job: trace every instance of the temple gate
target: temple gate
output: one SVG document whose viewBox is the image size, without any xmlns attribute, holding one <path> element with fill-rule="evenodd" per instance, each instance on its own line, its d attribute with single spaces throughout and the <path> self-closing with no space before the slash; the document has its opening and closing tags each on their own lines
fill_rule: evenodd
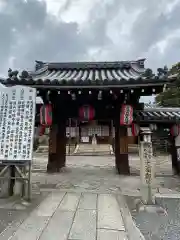
<svg viewBox="0 0 180 240">
<path fill-rule="evenodd" d="M 114 146 L 116 170 L 120 174 L 129 174 L 130 172 L 128 157 L 128 129 L 134 123 L 141 124 L 136 113 L 143 110 L 144 105 L 139 103 L 140 95 L 147 96 L 159 93 L 173 80 L 167 76 L 167 69 L 158 69 L 158 74 L 154 74 L 150 69 L 144 69 L 144 58 L 136 61 L 98 62 L 53 63 L 47 63 L 36 61 L 35 71 L 31 72 L 23 71 L 19 76 L 17 71 L 9 70 L 9 77 L 3 83 L 7 85 L 23 85 L 35 87 L 44 104 L 50 104 L 52 108 L 52 123 L 50 127 L 49 138 L 49 153 L 47 169 L 48 172 L 59 172 L 60 169 L 65 166 L 66 160 L 66 145 L 67 139 L 66 132 L 67 122 L 71 119 L 75 119 L 76 127 L 72 121 L 71 126 L 77 129 L 77 125 L 80 126 L 78 135 L 79 137 L 76 141 L 80 141 L 80 137 L 84 134 L 82 125 L 89 125 L 96 121 L 103 121 L 107 123 L 110 138 L 108 139 Z M 99 131 L 97 128 L 95 133 L 89 135 L 96 134 L 100 140 Z M 81 118 L 84 113 L 84 119 Z M 82 107 L 84 108 L 82 115 Z M 87 111 L 87 106 L 90 109 Z"/>
</svg>

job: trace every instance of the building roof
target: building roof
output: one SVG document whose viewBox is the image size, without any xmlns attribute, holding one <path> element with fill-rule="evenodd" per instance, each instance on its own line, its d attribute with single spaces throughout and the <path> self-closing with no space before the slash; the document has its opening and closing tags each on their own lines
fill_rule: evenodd
<svg viewBox="0 0 180 240">
<path fill-rule="evenodd" d="M 180 122 L 180 108 L 166 108 L 159 106 L 158 106 L 154 104 L 145 104 L 144 109 L 145 110 L 137 111 L 135 113 L 135 118 L 138 122 L 139 119 L 141 122 L 176 122 Z"/>
<path fill-rule="evenodd" d="M 77 62 L 55 63 L 51 63 L 36 61 L 35 71 L 28 72 L 24 71 L 19 75 L 17 71 L 9 70 L 9 78 L 5 80 L 4 84 L 15 84 L 32 85 L 62 87 L 74 87 L 81 86 L 79 87 L 104 86 L 127 86 L 131 85 L 135 86 L 138 84 L 146 86 L 156 86 L 154 85 L 160 86 L 170 81 L 169 80 L 166 75 L 163 71 L 157 76 L 149 69 L 145 69 L 144 64 L 145 59 L 141 59 L 136 61 L 127 61 L 105 62 Z"/>
</svg>

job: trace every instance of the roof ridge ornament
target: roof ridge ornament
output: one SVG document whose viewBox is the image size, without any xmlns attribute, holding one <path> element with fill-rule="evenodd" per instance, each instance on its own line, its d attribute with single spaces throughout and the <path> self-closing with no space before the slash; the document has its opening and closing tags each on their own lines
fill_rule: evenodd
<svg viewBox="0 0 180 240">
<path fill-rule="evenodd" d="M 32 79 L 32 76 L 27 72 L 29 71 L 23 70 L 20 74 L 18 70 L 14 70 L 14 71 L 10 68 L 9 67 L 8 74 L 9 79 L 14 80 L 19 79 L 17 78 L 22 79 Z"/>
<path fill-rule="evenodd" d="M 157 71 L 157 76 L 160 78 L 166 77 L 168 74 L 168 70 L 167 66 L 164 66 L 164 68 L 158 68 Z"/>
<path fill-rule="evenodd" d="M 36 62 L 35 67 L 35 71 L 36 71 L 42 68 L 46 65 L 45 63 L 41 61 L 35 60 L 35 64 Z"/>
<path fill-rule="evenodd" d="M 8 77 L 13 80 L 17 78 L 19 73 L 17 70 L 15 70 L 13 71 L 10 67 L 8 70 Z"/>
<path fill-rule="evenodd" d="M 146 69 L 145 70 L 145 71 L 142 75 L 143 77 L 151 79 L 149 78 L 153 79 L 155 76 L 155 75 L 152 70 L 153 69 L 148 68 Z"/>
<path fill-rule="evenodd" d="M 19 77 L 23 79 L 26 78 L 30 77 L 29 73 L 28 72 L 28 71 L 23 70 L 21 73 L 21 75 Z"/>
<path fill-rule="evenodd" d="M 136 61 L 134 62 L 138 63 L 139 67 L 144 68 L 146 58 L 141 58 L 143 59 L 139 59 Z"/>
</svg>

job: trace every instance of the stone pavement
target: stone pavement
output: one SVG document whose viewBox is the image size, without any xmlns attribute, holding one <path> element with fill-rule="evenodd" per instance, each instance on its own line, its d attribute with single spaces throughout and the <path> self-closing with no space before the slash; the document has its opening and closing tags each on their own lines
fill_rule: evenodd
<svg viewBox="0 0 180 240">
<path fill-rule="evenodd" d="M 29 216 L 19 227 L 13 234 L 8 228 L 0 235 L 0 240 L 5 240 L 9 239 L 14 240 L 60 240 L 104 240 L 108 239 L 117 240 L 128 240 L 121 212 L 115 195 L 109 194 L 76 193 L 60 191 L 49 194 L 47 198 L 33 211 L 31 212 Z"/>
</svg>

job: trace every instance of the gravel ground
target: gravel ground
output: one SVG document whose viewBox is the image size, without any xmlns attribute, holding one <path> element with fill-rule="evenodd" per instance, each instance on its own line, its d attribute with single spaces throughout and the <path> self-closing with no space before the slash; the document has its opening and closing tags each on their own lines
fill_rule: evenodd
<svg viewBox="0 0 180 240">
<path fill-rule="evenodd" d="M 0 209 L 0 233 L 9 225 L 18 218 L 20 218 L 21 214 L 21 211 L 15 210 Z"/>
<path fill-rule="evenodd" d="M 163 207 L 167 214 L 157 213 L 153 212 L 149 213 L 144 211 L 137 212 L 135 206 L 136 198 L 131 197 L 127 196 L 126 199 L 128 205 L 134 220 L 137 226 L 140 230 L 144 236 L 146 240 L 179 240 L 180 238 L 180 199 L 170 198 L 157 198 L 156 200 L 157 202 L 157 206 Z"/>
<path fill-rule="evenodd" d="M 18 200 L 14 198 L 4 199 L 0 199 L 0 240 L 1 238 L 1 233 L 6 229 L 8 229 L 8 227 L 12 228 L 12 230 L 14 225 L 15 227 L 23 222 L 28 216 L 31 211 L 40 204 L 42 200 L 46 197 L 48 193 L 43 193 L 39 194 L 35 194 L 32 196 L 32 200 L 30 204 L 28 204 L 24 201 L 19 199 Z"/>
<path fill-rule="evenodd" d="M 76 188 L 79 186 L 85 187 L 85 191 L 91 188 L 98 190 L 98 188 L 103 190 L 108 189 L 114 189 L 115 191 L 120 188 L 123 191 L 124 195 L 131 195 L 132 193 L 136 195 L 140 195 L 140 188 L 141 184 L 139 175 L 140 163 L 139 157 L 134 155 L 130 155 L 131 176 L 122 176 L 116 174 L 115 167 L 115 161 L 114 156 L 98 156 L 94 157 L 90 156 L 67 156 L 67 160 L 66 164 L 67 168 L 63 169 L 59 174 L 46 174 L 47 159 L 47 155 L 39 154 L 35 156 L 33 163 L 32 176 L 32 181 L 38 185 L 42 185 L 47 188 L 59 187 L 64 188 Z M 154 184 L 156 192 L 165 193 L 180 192 L 179 182 L 179 178 L 172 175 L 171 163 L 168 157 L 163 156 L 157 159 L 157 176 Z"/>
</svg>

